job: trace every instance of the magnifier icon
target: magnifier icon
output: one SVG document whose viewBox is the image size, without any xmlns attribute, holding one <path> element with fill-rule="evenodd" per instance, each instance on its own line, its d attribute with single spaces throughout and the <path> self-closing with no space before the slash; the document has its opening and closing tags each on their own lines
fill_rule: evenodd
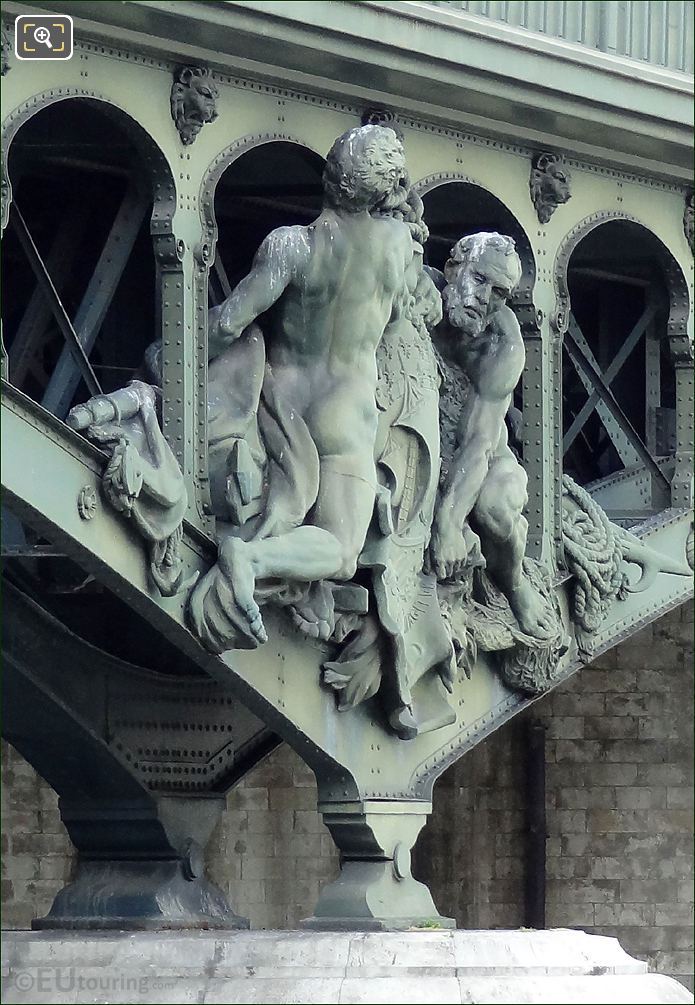
<svg viewBox="0 0 695 1005">
<path fill-rule="evenodd" d="M 50 32 L 48 28 L 40 26 L 35 29 L 33 34 L 36 42 L 46 45 L 47 49 L 53 49 L 50 40 Z"/>
</svg>

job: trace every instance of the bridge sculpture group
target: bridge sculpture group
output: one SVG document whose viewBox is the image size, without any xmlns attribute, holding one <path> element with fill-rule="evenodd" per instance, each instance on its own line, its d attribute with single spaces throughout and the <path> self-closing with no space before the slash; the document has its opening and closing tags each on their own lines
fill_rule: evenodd
<svg viewBox="0 0 695 1005">
<path fill-rule="evenodd" d="M 340 135 L 328 154 L 323 179 L 323 209 L 313 224 L 276 229 L 262 242 L 249 273 L 208 317 L 208 459 L 218 555 L 210 568 L 185 547 L 185 482 L 157 422 L 161 391 L 161 343 L 149 347 L 139 377 L 122 390 L 73 408 L 67 421 L 108 453 L 101 487 L 110 506 L 130 520 L 146 544 L 152 597 L 173 598 L 174 642 L 300 751 L 317 774 L 321 812 L 342 854 L 341 878 L 323 891 L 309 926 L 404 927 L 438 917 L 427 889 L 410 876 L 410 850 L 427 816 L 432 783 L 447 765 L 529 699 L 541 694 L 591 656 L 592 640 L 612 606 L 652 584 L 656 575 L 689 576 L 687 556 L 665 556 L 610 522 L 589 495 L 566 475 L 563 485 L 562 561 L 558 569 L 526 557 L 526 479 L 513 394 L 525 364 L 521 329 L 509 302 L 523 272 L 513 239 L 497 233 L 468 234 L 455 243 L 442 273 L 422 263 L 428 233 L 422 201 L 410 185 L 400 138 L 388 125 L 363 125 Z M 126 905 L 123 867 L 110 875 L 110 894 L 95 908 L 95 862 L 58 899 L 45 924 L 74 925 L 99 913 L 122 925 L 129 911 L 155 925 L 168 908 Z M 165 829 L 198 893 L 170 924 L 228 925 L 239 922 L 191 864 L 192 810 L 167 811 L 182 821 Z M 487 680 L 488 704 L 468 709 L 467 681 L 481 675 Z M 626 562 L 642 568 L 636 583 Z"/>
</svg>

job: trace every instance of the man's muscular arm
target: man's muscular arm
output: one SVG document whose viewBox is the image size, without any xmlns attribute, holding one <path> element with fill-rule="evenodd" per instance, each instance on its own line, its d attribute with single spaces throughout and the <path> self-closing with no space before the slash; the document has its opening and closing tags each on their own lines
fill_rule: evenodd
<svg viewBox="0 0 695 1005">
<path fill-rule="evenodd" d="M 432 540 L 436 571 L 440 577 L 451 575 L 465 559 L 467 547 L 464 537 L 464 528 L 487 476 L 491 460 L 500 447 L 506 444 L 505 416 L 511 402 L 512 394 L 523 369 L 525 354 L 519 326 L 511 310 L 504 307 L 491 318 L 489 330 L 481 335 L 470 347 L 467 370 L 471 383 L 470 391 L 459 418 L 456 450 L 435 518 Z"/>
<path fill-rule="evenodd" d="M 488 399 L 501 399 L 511 396 L 521 376 L 525 362 L 525 350 L 518 321 L 509 307 L 503 306 L 490 317 L 486 331 L 470 343 L 466 357 L 464 368 L 475 392 Z"/>
<path fill-rule="evenodd" d="M 245 328 L 271 307 L 280 297 L 296 274 L 299 266 L 306 259 L 308 252 L 306 228 L 296 226 L 279 228 L 271 233 L 263 242 L 256 253 L 250 272 L 235 288 L 230 296 L 223 304 L 208 313 L 208 359 L 215 358 L 231 343 L 240 337 Z"/>
<path fill-rule="evenodd" d="M 443 504 L 459 528 L 468 517 L 475 503 L 492 459 L 498 448 L 504 429 L 505 415 L 511 403 L 512 394 L 523 370 L 525 353 L 518 322 L 509 308 L 504 307 L 491 318 L 489 329 L 471 347 L 467 372 L 471 382 L 471 391 L 459 417 L 457 450 L 452 464 L 450 477 L 444 492 Z"/>
<path fill-rule="evenodd" d="M 461 414 L 459 427 L 460 433 L 459 444 L 451 464 L 449 477 L 445 485 L 440 508 L 441 518 L 461 529 L 474 506 L 500 440 L 505 415 L 510 402 L 510 395 L 500 399 L 487 399 L 472 390 Z"/>
</svg>

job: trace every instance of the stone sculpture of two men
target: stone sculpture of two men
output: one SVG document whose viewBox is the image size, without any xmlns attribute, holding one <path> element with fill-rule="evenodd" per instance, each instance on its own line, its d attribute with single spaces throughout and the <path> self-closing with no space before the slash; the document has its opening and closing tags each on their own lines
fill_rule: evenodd
<svg viewBox="0 0 695 1005">
<path fill-rule="evenodd" d="M 382 208 L 400 203 L 408 183 L 402 146 L 393 129 L 367 125 L 342 135 L 329 151 L 324 176 L 324 208 L 314 224 L 274 230 L 258 250 L 251 272 L 210 316 L 211 389 L 211 429 L 230 425 L 224 387 L 239 381 L 241 357 L 232 346 L 244 338 L 249 365 L 241 368 L 257 385 L 247 404 L 241 432 L 265 454 L 256 483 L 256 512 L 239 522 L 240 502 L 231 507 L 238 524 L 224 524 L 231 514 L 222 500 L 216 515 L 222 518 L 218 563 L 193 591 L 190 608 L 194 631 L 214 651 L 266 641 L 259 601 L 267 584 L 295 584 L 295 623 L 316 625 L 310 612 L 322 580 L 351 581 L 373 516 L 377 483 L 374 450 L 378 422 L 376 350 L 387 326 L 405 312 L 415 283 L 409 272 L 422 271 L 421 254 L 406 224 Z M 445 363 L 464 372 L 469 384 L 460 412 L 447 434 L 453 446 L 441 483 L 441 495 L 432 530 L 431 560 L 440 580 L 457 577 L 478 553 L 476 531 L 489 573 L 508 600 L 524 632 L 541 636 L 549 627 L 544 605 L 522 573 L 527 527 L 522 515 L 527 477 L 506 443 L 505 415 L 524 364 L 524 349 L 517 321 L 506 302 L 520 278 L 521 266 L 511 238 L 481 233 L 459 241 L 445 270 L 443 298 L 447 316 L 433 336 Z M 229 502 L 239 485 L 255 479 L 238 467 L 227 476 L 220 497 Z M 327 621 L 321 631 L 325 637 L 334 627 Z M 264 333 L 254 325 L 263 316 Z"/>
<path fill-rule="evenodd" d="M 368 124 L 339 136 L 326 158 L 323 209 L 313 224 L 275 229 L 260 246 L 250 271 L 223 304 L 209 312 L 208 461 L 218 543 L 218 561 L 190 592 L 188 611 L 193 633 L 213 652 L 256 647 L 268 639 L 261 608 L 270 603 L 283 606 L 301 632 L 329 646 L 322 654 L 325 682 L 343 690 L 342 709 L 380 693 L 389 724 L 403 738 L 454 720 L 446 701 L 423 727 L 413 709 L 412 688 L 431 671 L 451 690 L 457 632 L 443 614 L 444 606 L 479 565 L 506 600 L 523 636 L 541 641 L 557 629 L 557 619 L 524 571 L 526 475 L 507 444 L 505 417 L 525 362 L 519 325 L 507 303 L 522 273 L 512 239 L 495 234 L 475 234 L 456 243 L 443 275 L 422 265 L 426 235 L 422 202 L 409 184 L 402 144 L 392 128 Z M 74 422 L 96 436 L 90 420 L 74 415 Z"/>
</svg>

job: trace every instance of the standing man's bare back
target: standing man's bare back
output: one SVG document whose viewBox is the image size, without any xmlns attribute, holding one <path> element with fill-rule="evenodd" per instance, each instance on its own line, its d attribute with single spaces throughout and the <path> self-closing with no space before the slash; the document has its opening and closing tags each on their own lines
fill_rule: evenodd
<svg viewBox="0 0 695 1005">
<path fill-rule="evenodd" d="M 221 348 L 238 337 L 251 322 L 275 304 L 266 340 L 267 357 L 277 380 L 282 381 L 283 397 L 291 400 L 319 439 L 328 438 L 331 449 L 337 436 L 343 436 L 346 445 L 364 443 L 360 435 L 375 421 L 376 349 L 387 323 L 399 312 L 405 289 L 405 272 L 413 256 L 412 240 L 406 226 L 390 218 L 372 218 L 367 211 L 346 216 L 327 208 L 311 226 L 283 228 L 270 234 L 259 250 L 251 273 L 240 283 L 222 309 L 214 336 L 215 346 Z M 327 423 L 321 418 L 326 409 L 345 403 L 360 427 L 335 431 L 335 410 Z"/>
</svg>

